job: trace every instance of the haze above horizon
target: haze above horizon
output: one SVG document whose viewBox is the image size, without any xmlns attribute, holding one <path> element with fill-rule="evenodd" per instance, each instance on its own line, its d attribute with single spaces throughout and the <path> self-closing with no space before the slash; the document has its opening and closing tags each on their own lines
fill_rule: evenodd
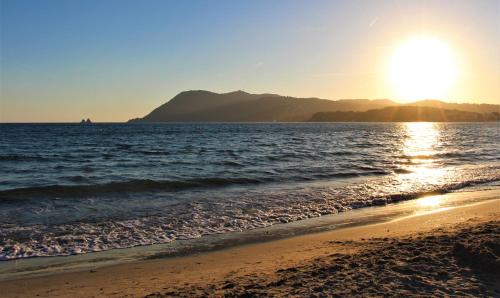
<svg viewBox="0 0 500 298">
<path fill-rule="evenodd" d="M 85 117 L 97 121 L 123 121 L 142 116 L 183 90 L 203 89 L 222 93 L 241 89 L 253 93 L 272 93 L 297 97 L 391 99 L 400 103 L 430 98 L 451 102 L 500 104 L 500 27 L 498 22 L 499 2 L 495 0 L 465 1 L 247 1 L 86 1 L 24 1 L 2 0 L 0 4 L 0 122 L 73 122 Z"/>
</svg>

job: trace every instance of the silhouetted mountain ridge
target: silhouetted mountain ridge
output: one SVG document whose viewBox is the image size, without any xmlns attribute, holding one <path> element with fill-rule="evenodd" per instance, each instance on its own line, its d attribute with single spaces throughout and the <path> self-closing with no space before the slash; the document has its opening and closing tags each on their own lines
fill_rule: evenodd
<svg viewBox="0 0 500 298">
<path fill-rule="evenodd" d="M 371 100 L 367 99 L 351 99 L 331 100 L 315 98 L 300 98 L 284 96 L 273 94 L 253 94 L 242 91 L 238 91 L 221 94 L 203 90 L 192 90 L 182 92 L 144 117 L 130 120 L 132 122 L 295 122 L 310 121 L 315 114 L 325 112 L 345 111 L 361 112 L 388 107 L 401 105 L 393 101 L 386 99 Z M 450 104 L 439 101 L 422 101 L 410 104 L 414 106 L 424 106 L 428 104 L 432 107 L 444 108 L 451 107 L 451 109 L 484 113 L 485 112 L 500 111 L 499 105 L 455 104 Z"/>
<path fill-rule="evenodd" d="M 445 109 L 463 111 L 469 112 L 484 113 L 500 112 L 500 105 L 488 104 L 482 104 L 460 103 L 448 103 L 437 100 L 423 100 L 407 104 L 406 105 L 410 106 L 431 107 Z"/>
<path fill-rule="evenodd" d="M 386 107 L 382 109 L 376 109 L 363 112 L 342 111 L 330 112 L 320 112 L 313 115 L 309 122 L 421 122 L 475 122 L 500 121 L 500 113 L 496 112 L 490 113 L 467 112 L 463 111 L 429 107 L 403 105 L 401 106 Z"/>
</svg>

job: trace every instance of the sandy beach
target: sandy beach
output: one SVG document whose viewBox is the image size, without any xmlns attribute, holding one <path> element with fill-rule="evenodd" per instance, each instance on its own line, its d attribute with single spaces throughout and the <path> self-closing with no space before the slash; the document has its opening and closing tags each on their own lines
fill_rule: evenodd
<svg viewBox="0 0 500 298">
<path fill-rule="evenodd" d="M 391 295 L 395 296 L 424 294 L 445 295 L 498 296 L 500 292 L 494 280 L 499 278 L 500 202 L 498 191 L 493 193 L 496 199 L 452 208 L 442 208 L 435 211 L 403 217 L 387 222 L 340 229 L 331 231 L 248 245 L 183 257 L 149 260 L 99 268 L 83 271 L 1 281 L 2 297 L 138 297 L 150 295 L 155 296 L 234 296 L 257 295 L 285 296 L 290 294 L 298 296 L 307 295 Z M 474 193 L 453 194 L 467 196 Z"/>
<path fill-rule="evenodd" d="M 358 1 L 246 1 L 0 0 L 0 298 L 63 297 L 440 297 L 500 297 L 500 107 L 498 17 L 500 0 Z"/>
</svg>

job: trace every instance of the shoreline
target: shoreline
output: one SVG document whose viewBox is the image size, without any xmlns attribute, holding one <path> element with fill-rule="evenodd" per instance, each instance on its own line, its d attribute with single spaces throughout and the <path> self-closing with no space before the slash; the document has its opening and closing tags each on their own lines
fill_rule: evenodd
<svg viewBox="0 0 500 298">
<path fill-rule="evenodd" d="M 97 266 L 80 271 L 57 273 L 41 276 L 21 277 L 0 282 L 5 297 L 33 296 L 37 295 L 54 297 L 61 296 L 142 296 L 152 293 L 161 292 L 173 285 L 204 285 L 222 283 L 225 279 L 264 272 L 271 272 L 330 253 L 334 250 L 346 250 L 340 243 L 336 248 L 325 244 L 334 240 L 342 242 L 377 237 L 397 237 L 412 235 L 450 226 L 472 219 L 480 220 L 500 219 L 500 192 L 496 190 L 485 191 L 461 192 L 436 196 L 423 202 L 431 207 L 441 198 L 461 198 L 470 203 L 460 206 L 452 206 L 431 208 L 420 213 L 414 211 L 410 214 L 400 215 L 391 219 L 387 218 L 382 222 L 308 233 L 283 239 L 243 245 L 185 256 L 164 258 L 157 258 L 108 266 Z M 384 207 L 377 207 L 386 210 L 398 205 L 394 204 Z M 482 202 L 477 198 L 482 196 L 491 198 Z M 416 203 L 417 199 L 399 204 Z"/>
<path fill-rule="evenodd" d="M 214 252 L 249 245 L 270 242 L 310 234 L 380 223 L 432 212 L 497 198 L 500 191 L 498 185 L 494 184 L 487 188 L 483 186 L 469 188 L 467 191 L 452 192 L 444 194 L 427 194 L 415 199 L 401 201 L 379 206 L 364 207 L 338 213 L 325 215 L 282 224 L 277 224 L 262 228 L 245 230 L 244 231 L 209 235 L 199 238 L 175 241 L 169 243 L 137 246 L 66 256 L 59 256 L 24 258 L 0 262 L 0 281 L 90 270 L 100 267 L 114 266 L 122 264 L 159 259 L 184 257 L 202 253 Z"/>
</svg>

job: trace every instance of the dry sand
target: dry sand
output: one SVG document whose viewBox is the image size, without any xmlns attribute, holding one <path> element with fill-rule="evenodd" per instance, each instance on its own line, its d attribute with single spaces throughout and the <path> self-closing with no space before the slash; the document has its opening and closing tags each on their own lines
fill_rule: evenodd
<svg viewBox="0 0 500 298">
<path fill-rule="evenodd" d="M 315 297 L 331 296 L 344 297 L 361 296 L 365 297 L 380 296 L 406 297 L 411 296 L 458 296 L 463 297 L 492 296 L 500 296 L 500 226 L 500 221 L 480 222 L 470 220 L 450 231 L 438 228 L 432 233 L 420 233 L 415 236 L 388 238 L 374 238 L 364 241 L 335 241 L 328 243 L 333 247 L 344 246 L 347 252 L 335 253 L 319 257 L 268 273 L 253 273 L 236 277 L 229 277 L 224 281 L 218 281 L 209 285 L 174 286 L 167 290 L 151 294 L 146 297 L 161 297 L 180 296 L 184 297 L 213 296 L 246 297 L 275 296 Z"/>
<path fill-rule="evenodd" d="M 500 198 L 472 205 L 464 206 L 379 224 L 349 228 L 250 245 L 185 257 L 144 261 L 100 268 L 95 270 L 19 279 L 0 282 L 0 297 L 112 297 L 163 296 L 289 296 L 402 296 L 421 295 L 500 296 L 499 288 L 494 282 L 499 280 L 500 232 Z"/>
</svg>

